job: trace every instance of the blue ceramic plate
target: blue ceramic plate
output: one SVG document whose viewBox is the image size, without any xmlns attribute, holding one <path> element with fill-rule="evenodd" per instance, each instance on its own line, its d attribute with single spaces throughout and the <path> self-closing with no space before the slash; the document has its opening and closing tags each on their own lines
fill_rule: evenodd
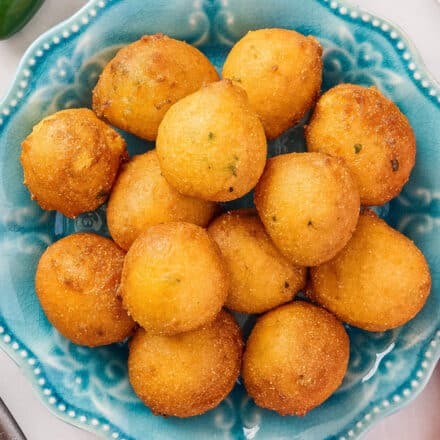
<svg viewBox="0 0 440 440">
<path fill-rule="evenodd" d="M 206 439 L 210 438 L 285 439 L 355 438 L 386 415 L 398 409 L 419 393 L 426 383 L 440 353 L 440 261 L 439 257 L 440 193 L 440 87 L 426 71 L 414 48 L 400 30 L 386 21 L 337 1 L 314 0 L 246 1 L 208 0 L 144 1 L 94 0 L 71 18 L 40 37 L 27 52 L 22 61 L 12 88 L 0 107 L 0 345 L 22 368 L 47 406 L 60 418 L 111 439 Z M 34 293 L 34 272 L 39 256 L 50 242 L 75 231 L 92 231 L 106 234 L 105 207 L 71 220 L 58 214 L 41 211 L 22 184 L 23 177 L 19 161 L 20 143 L 30 132 L 33 125 L 48 114 L 67 107 L 90 106 L 91 91 L 102 68 L 119 47 L 147 33 L 163 32 L 195 44 L 220 68 L 230 46 L 248 30 L 264 27 L 286 27 L 317 36 L 324 47 L 324 90 L 342 81 L 368 85 L 374 84 L 399 105 L 414 127 L 418 143 L 417 163 L 410 180 L 399 197 L 377 210 L 389 223 L 413 239 L 426 255 L 432 271 L 433 289 L 426 306 L 416 318 L 402 328 L 382 333 L 370 333 L 350 328 L 351 356 L 348 373 L 338 392 L 324 404 L 304 417 L 284 417 L 256 407 L 239 384 L 219 407 L 202 416 L 186 420 L 156 417 L 135 397 L 127 381 L 125 344 L 89 349 L 75 346 L 59 335 L 46 320 Z M 302 127 L 295 127 L 270 144 L 271 155 L 303 148 Z M 131 154 L 153 146 L 126 134 Z M 249 198 L 237 204 L 248 205 Z"/>
</svg>

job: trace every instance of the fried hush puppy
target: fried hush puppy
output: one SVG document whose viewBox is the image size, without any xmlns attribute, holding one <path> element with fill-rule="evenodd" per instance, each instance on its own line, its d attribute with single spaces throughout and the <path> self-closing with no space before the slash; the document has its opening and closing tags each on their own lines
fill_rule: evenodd
<svg viewBox="0 0 440 440">
<path fill-rule="evenodd" d="M 219 247 L 224 258 L 230 276 L 231 284 L 225 306 L 233 310 L 244 313 L 261 313 L 291 300 L 297 292 L 305 286 L 306 269 L 292 264 L 282 255 L 272 242 L 259 218 L 255 209 L 241 209 L 223 214 L 213 221 L 207 230 Z"/>
<path fill-rule="evenodd" d="M 76 233 L 63 238 L 48 247 L 41 257 L 37 269 L 35 283 L 36 291 L 42 307 L 48 319 L 61 334 L 76 344 L 94 347 L 122 341 L 131 334 L 135 324 L 123 308 L 119 292 L 120 281 L 124 257 L 124 252 L 108 239 L 91 233 Z"/>
<path fill-rule="evenodd" d="M 382 331 L 400 326 L 410 320 L 421 310 L 430 292 L 431 278 L 428 265 L 422 253 L 411 240 L 389 226 L 371 211 L 366 211 L 360 215 L 356 230 L 347 245 L 335 258 L 320 266 L 311 269 L 311 289 L 307 292 L 311 298 L 351 325 L 370 331 Z"/>
<path fill-rule="evenodd" d="M 144 36 L 139 40 L 122 48 L 104 69 L 93 92 L 93 108 L 97 115 L 107 120 L 113 125 L 148 140 L 155 140 L 160 122 L 171 105 L 184 97 L 198 90 L 202 85 L 219 80 L 218 75 L 214 67 L 206 57 L 196 48 L 184 42 L 173 39 L 161 34 Z"/>
<path fill-rule="evenodd" d="M 305 266 L 314 266 L 330 259 L 340 251 L 350 238 L 356 226 L 360 206 L 359 193 L 354 179 L 342 159 L 319 153 L 292 153 L 278 156 L 268 160 L 264 173 L 255 190 L 254 201 L 262 221 L 269 235 L 282 253 L 294 264 Z"/>
<path fill-rule="evenodd" d="M 24 183 L 28 188 L 32 196 L 44 210 L 56 210 L 68 217 L 73 218 L 81 213 L 94 210 L 106 200 L 109 194 L 121 162 L 127 158 L 125 142 L 119 134 L 96 117 L 91 110 L 84 108 L 59 111 L 45 118 L 34 127 L 32 132 L 22 143 L 21 161 L 24 173 Z"/>
<path fill-rule="evenodd" d="M 160 223 L 175 221 L 180 221 L 192 223 L 205 227 L 214 213 L 215 203 L 205 201 L 182 195 L 169 185 L 162 175 L 156 153 L 154 150 L 141 155 L 135 156 L 128 163 L 123 165 L 112 190 L 107 207 L 107 223 L 112 237 L 118 245 L 127 250 L 138 235 L 150 226 Z"/>
<path fill-rule="evenodd" d="M 130 342 L 128 364 L 129 380 L 135 392 L 154 414 L 167 416 L 188 417 L 201 414 L 217 406 L 231 391 L 239 375 L 243 345 L 240 328 L 232 316 L 222 310 L 215 320 L 199 329 L 173 336 L 163 336 L 153 335 L 140 328 Z"/>
<path fill-rule="evenodd" d="M 225 61 L 222 74 L 224 78 L 229 78 L 246 90 L 251 105 L 261 118 L 267 137 L 271 139 L 278 137 L 283 131 L 299 122 L 314 103 L 319 94 L 322 80 L 322 49 L 317 39 L 311 36 L 307 37 L 295 31 L 286 29 L 261 29 L 249 32 L 233 46 Z"/>
<path fill-rule="evenodd" d="M 190 196 L 212 201 L 229 201 L 240 197 L 252 189 L 256 184 L 263 171 L 266 159 L 267 145 L 263 127 L 257 115 L 249 106 L 245 91 L 228 80 L 225 80 L 205 86 L 195 93 L 182 99 L 171 107 L 165 116 L 159 128 L 156 148 L 163 175 L 168 182 L 181 193 Z"/>
<path fill-rule="evenodd" d="M 374 87 L 368 88 L 351 84 L 341 84 L 331 89 L 322 96 L 317 104 L 310 122 L 305 131 L 308 150 L 343 157 L 358 183 L 362 205 L 380 205 L 386 203 L 398 194 L 406 182 L 415 163 L 416 143 L 413 131 L 407 119 L 395 104 L 384 96 Z"/>
<path fill-rule="evenodd" d="M 273 410 L 282 415 L 297 415 L 302 416 L 325 401 L 340 385 L 346 372 L 349 358 L 349 338 L 341 322 L 326 310 L 303 301 L 295 301 L 270 311 L 259 318 L 248 339 L 243 359 L 242 376 L 246 390 L 259 406 Z"/>
<path fill-rule="evenodd" d="M 225 302 L 229 286 L 229 278 L 218 247 L 203 228 L 192 224 L 180 222 L 172 222 L 151 226 L 134 241 L 125 258 L 122 276 L 122 290 L 123 304 L 135 321 L 151 334 L 171 335 L 192 330 L 213 320 Z"/>
</svg>

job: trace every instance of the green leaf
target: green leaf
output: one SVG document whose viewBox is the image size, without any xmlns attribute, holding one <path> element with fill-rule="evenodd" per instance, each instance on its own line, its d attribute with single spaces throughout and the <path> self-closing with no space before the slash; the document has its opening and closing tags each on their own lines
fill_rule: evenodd
<svg viewBox="0 0 440 440">
<path fill-rule="evenodd" d="M 24 27 L 26 23 L 30 20 L 40 7 L 44 0 L 0 0 L 0 39 L 6 39 L 14 34 Z"/>
</svg>

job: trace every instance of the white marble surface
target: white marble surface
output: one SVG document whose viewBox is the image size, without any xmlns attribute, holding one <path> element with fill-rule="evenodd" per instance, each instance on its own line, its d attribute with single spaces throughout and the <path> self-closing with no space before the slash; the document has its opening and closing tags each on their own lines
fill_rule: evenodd
<svg viewBox="0 0 440 440">
<path fill-rule="evenodd" d="M 0 395 L 12 412 L 29 440 L 95 440 L 96 436 L 73 427 L 57 419 L 43 406 L 17 366 L 0 350 Z M 353 2 L 373 13 L 383 16 L 399 24 L 406 32 L 418 48 L 429 70 L 440 80 L 440 0 L 358 0 Z M 440 365 L 439 363 L 428 385 L 417 399 L 400 412 L 389 417 L 373 428 L 363 439 L 368 440 L 440 440 Z M 15 70 L 22 55 L 31 42 L 39 35 L 50 27 L 66 18 L 87 2 L 83 0 L 46 0 L 43 6 L 26 28 L 9 40 L 0 42 L 0 99 L 6 92 L 13 79 Z"/>
</svg>

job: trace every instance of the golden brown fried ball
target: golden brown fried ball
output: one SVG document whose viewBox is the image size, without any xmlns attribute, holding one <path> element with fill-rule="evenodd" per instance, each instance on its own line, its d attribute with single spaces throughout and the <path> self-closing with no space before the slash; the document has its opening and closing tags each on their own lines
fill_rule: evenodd
<svg viewBox="0 0 440 440">
<path fill-rule="evenodd" d="M 225 302 L 229 286 L 229 280 L 223 260 L 217 246 L 204 229 L 192 224 L 180 222 L 171 222 L 151 226 L 134 241 L 126 256 L 122 276 L 122 293 L 124 305 L 134 320 L 152 334 L 171 335 L 195 329 L 213 320 Z"/>
<path fill-rule="evenodd" d="M 124 140 L 118 133 L 104 123 L 89 109 L 82 108 L 59 111 L 45 118 L 33 128 L 32 132 L 22 143 L 21 161 L 24 173 L 24 183 L 42 208 L 48 210 L 56 210 L 68 217 L 74 218 L 80 213 L 94 210 L 107 199 L 117 173 L 121 161 L 126 160 L 127 154 Z"/>
<path fill-rule="evenodd" d="M 254 209 L 241 209 L 229 212 L 217 218 L 208 228 L 208 232 L 218 245 L 223 256 L 231 279 L 231 284 L 228 297 L 225 304 L 228 308 L 245 313 L 261 313 L 291 300 L 296 293 L 305 286 L 306 268 L 292 265 L 278 250 L 272 242 Z"/>
<path fill-rule="evenodd" d="M 341 319 L 354 326 L 371 331 L 382 331 L 400 326 L 414 317 L 422 308 L 430 292 L 431 279 L 428 265 L 422 253 L 411 240 L 389 226 L 369 210 L 360 215 L 356 231 L 344 249 L 333 259 L 322 265 L 311 270 L 311 288 L 308 294 L 315 301 L 334 313 Z"/>
<path fill-rule="evenodd" d="M 155 224 L 173 221 L 182 221 L 196 224 L 200 226 L 206 226 L 214 213 L 216 204 L 182 195 L 169 185 L 162 175 L 156 153 L 154 150 L 141 155 L 134 156 L 129 163 L 124 165 L 114 185 L 107 207 L 107 223 L 112 237 L 118 245 L 127 250 L 138 235 L 150 226 Z"/>
<path fill-rule="evenodd" d="M 153 335 L 142 329 L 138 330 L 131 342 L 128 361 L 129 380 L 136 393 L 151 410 L 156 415 L 187 417 L 201 414 L 217 406 L 227 395 L 232 390 L 240 370 L 243 345 L 240 328 L 232 316 L 222 310 L 215 320 L 199 329 L 173 336 L 163 336 Z"/>
<path fill-rule="evenodd" d="M 37 294 L 43 309 L 48 319 L 61 334 L 76 344 L 90 346 L 99 346 L 121 341 L 131 334 L 135 324 L 123 308 L 119 292 L 120 281 L 124 257 L 124 252 L 108 239 L 91 233 L 76 233 L 61 239 L 48 247 L 41 257 L 37 268 L 35 284 Z"/>
<path fill-rule="evenodd" d="M 272 139 L 278 136 L 284 131 L 298 122 L 312 106 L 319 95 L 322 78 L 322 49 L 318 41 L 312 36 L 307 37 L 293 30 L 281 29 L 261 29 L 248 33 L 234 45 L 225 61 L 222 74 L 224 78 L 229 78 L 246 90 L 251 105 L 261 118 L 268 138 Z"/>
<path fill-rule="evenodd" d="M 259 318 L 249 337 L 243 357 L 242 375 L 246 389 L 257 405 L 276 411 L 282 415 L 303 415 L 323 402 L 340 386 L 346 372 L 349 358 L 349 338 L 341 322 L 325 310 L 321 308 L 302 301 L 295 301 L 268 312 Z"/>
<path fill-rule="evenodd" d="M 340 251 L 350 238 L 355 228 L 359 212 L 359 194 L 355 181 L 342 159 L 318 153 L 292 153 L 278 156 L 269 160 L 263 175 L 255 190 L 254 200 L 262 221 L 275 244 L 290 261 L 296 264 L 306 266 L 314 266 L 330 259 Z"/>
<path fill-rule="evenodd" d="M 214 67 L 206 57 L 197 49 L 182 41 L 176 40 L 160 34 L 144 36 L 139 40 L 122 48 L 104 69 L 93 92 L 93 108 L 99 117 L 103 117 L 115 126 L 148 140 L 155 140 L 160 122 L 171 105 L 185 96 L 198 90 L 202 85 L 218 80 L 218 75 Z"/>
<path fill-rule="evenodd" d="M 343 157 L 358 183 L 362 205 L 382 205 L 397 195 L 407 181 L 415 162 L 416 145 L 413 131 L 407 119 L 395 104 L 382 95 L 375 87 L 366 88 L 361 86 L 349 84 L 341 84 L 331 89 L 319 99 L 309 126 L 305 129 L 308 150 Z"/>
<path fill-rule="evenodd" d="M 263 170 L 266 159 L 267 146 L 263 127 L 256 113 L 250 109 L 245 91 L 228 80 L 218 82 L 210 84 L 173 105 L 165 116 L 160 126 L 156 146 L 160 164 L 164 176 L 170 184 L 183 194 L 211 201 L 227 201 L 241 197 L 255 186 Z"/>
</svg>

